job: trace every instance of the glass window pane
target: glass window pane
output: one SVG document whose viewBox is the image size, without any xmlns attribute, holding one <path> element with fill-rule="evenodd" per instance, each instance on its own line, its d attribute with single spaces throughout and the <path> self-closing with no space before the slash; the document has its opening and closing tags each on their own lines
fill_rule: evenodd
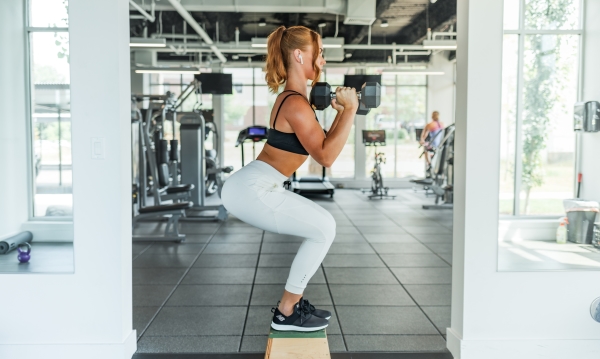
<svg viewBox="0 0 600 359">
<path fill-rule="evenodd" d="M 517 30 L 519 27 L 519 22 L 520 6 L 521 0 L 504 0 L 504 30 Z"/>
<path fill-rule="evenodd" d="M 423 128 L 427 121 L 426 107 L 427 99 L 427 90 L 426 86 L 401 86 L 397 88 L 397 105 L 398 121 L 396 155 L 396 178 L 417 177 L 424 177 L 425 173 L 425 157 L 419 158 L 422 152 L 416 137 L 416 128 Z"/>
<path fill-rule="evenodd" d="M 514 200 L 514 181 L 516 130 L 517 92 L 518 52 L 518 47 L 519 35 L 504 35 L 503 52 L 502 92 L 501 131 L 500 154 L 500 173 L 499 208 L 500 214 L 513 214 Z"/>
<path fill-rule="evenodd" d="M 29 6 L 30 22 L 29 26 L 38 27 L 68 27 L 68 0 L 29 0 Z"/>
<path fill-rule="evenodd" d="M 382 77 L 382 80 L 381 85 L 390 85 L 392 86 L 396 84 L 396 75 L 394 74 L 381 73 Z"/>
<path fill-rule="evenodd" d="M 255 68 L 253 69 L 254 73 L 254 83 L 257 85 L 267 85 L 266 81 L 265 76 L 266 75 L 262 68 Z"/>
<path fill-rule="evenodd" d="M 395 118 L 395 86 L 381 86 L 381 102 L 379 107 L 372 109 L 366 116 L 366 130 L 386 130 L 386 146 L 377 146 L 377 148 L 369 146 L 366 147 L 366 164 L 367 175 L 374 166 L 375 162 L 375 152 L 380 153 L 384 153 L 387 163 L 382 165 L 382 173 L 385 178 L 394 177 L 394 163 L 395 159 L 394 142 L 394 130 L 397 125 Z"/>
<path fill-rule="evenodd" d="M 348 139 L 341 152 L 331 167 L 327 169 L 326 174 L 331 178 L 354 178 L 355 174 L 355 126 L 353 125 L 350 132 Z M 329 111 L 334 113 L 333 115 L 335 118 L 335 111 Z"/>
<path fill-rule="evenodd" d="M 30 37 L 32 94 L 31 98 L 32 114 L 32 135 L 34 174 L 34 216 L 72 216 L 72 178 L 70 101 L 69 48 L 68 33 L 32 33 Z"/>
<path fill-rule="evenodd" d="M 328 82 L 332 86 L 339 86 L 343 85 L 344 81 L 344 75 L 351 75 L 356 73 L 354 68 L 330 67 L 326 67 L 325 75 L 321 80 Z"/>
<path fill-rule="evenodd" d="M 234 147 L 239 133 L 243 129 L 253 125 L 253 86 L 234 86 L 234 90 L 232 95 L 224 95 L 224 120 L 225 124 L 224 143 L 224 164 L 233 166 L 235 171 L 239 170 L 242 164 L 241 157 L 241 147 Z M 249 163 L 254 157 L 252 157 L 252 144 L 248 143 L 244 145 L 245 155 L 245 164 Z M 255 151 L 257 156 L 259 152 Z"/>
<path fill-rule="evenodd" d="M 398 77 L 398 85 L 426 85 L 427 83 L 427 75 L 397 75 Z"/>
<path fill-rule="evenodd" d="M 521 203 L 520 210 L 521 214 L 564 214 L 562 199 L 573 197 L 573 188 L 575 135 L 572 130 L 573 104 L 577 98 L 578 64 L 578 35 L 528 35 L 525 39 L 523 78 L 523 105 L 522 134 L 523 138 L 522 173 L 521 183 L 522 191 L 520 195 Z"/>
<path fill-rule="evenodd" d="M 528 29 L 542 29 L 546 30 L 553 29 L 579 29 L 581 26 L 579 22 L 580 12 L 580 0 L 563 0 L 559 1 L 539 0 L 526 0 L 525 7 L 525 27 Z"/>
<path fill-rule="evenodd" d="M 252 78 L 253 74 L 253 68 L 224 68 L 222 72 L 232 74 L 232 82 L 234 86 L 243 84 L 246 85 L 251 85 L 253 80 Z M 263 79 L 264 82 L 264 74 L 258 77 L 259 79 Z"/>
</svg>

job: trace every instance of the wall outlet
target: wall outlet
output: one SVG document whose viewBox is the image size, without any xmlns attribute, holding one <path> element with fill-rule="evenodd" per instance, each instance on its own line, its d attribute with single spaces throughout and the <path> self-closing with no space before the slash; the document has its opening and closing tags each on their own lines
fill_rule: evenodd
<svg viewBox="0 0 600 359">
<path fill-rule="evenodd" d="M 91 138 L 91 143 L 92 159 L 105 159 L 105 138 Z"/>
</svg>

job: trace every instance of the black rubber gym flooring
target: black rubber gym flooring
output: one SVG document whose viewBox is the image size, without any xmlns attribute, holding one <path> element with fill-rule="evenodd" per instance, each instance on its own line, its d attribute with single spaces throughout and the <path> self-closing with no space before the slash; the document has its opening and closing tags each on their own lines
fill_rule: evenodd
<svg viewBox="0 0 600 359">
<path fill-rule="evenodd" d="M 450 324 L 452 217 L 452 210 L 422 210 L 420 205 L 434 201 L 410 190 L 395 190 L 396 200 L 369 200 L 359 191 L 337 190 L 333 201 L 325 198 L 314 200 L 331 212 L 337 222 L 337 237 L 321 267 L 308 285 L 305 295 L 314 305 L 334 312 L 327 331 L 332 358 L 405 358 L 426 359 L 451 358 L 446 349 L 445 330 Z M 187 236 L 186 243 L 133 244 L 133 302 L 134 326 L 138 334 L 138 359 L 163 357 L 145 353 L 195 353 L 180 358 L 263 358 L 272 314 L 270 310 L 280 299 L 291 261 L 303 238 L 278 235 L 256 229 L 234 218 L 222 223 L 182 222 L 181 229 Z M 151 233 L 165 223 L 145 223 L 135 233 Z M 256 355 L 198 355 L 209 353 L 243 353 Z M 400 356 L 389 353 L 405 353 Z"/>
</svg>

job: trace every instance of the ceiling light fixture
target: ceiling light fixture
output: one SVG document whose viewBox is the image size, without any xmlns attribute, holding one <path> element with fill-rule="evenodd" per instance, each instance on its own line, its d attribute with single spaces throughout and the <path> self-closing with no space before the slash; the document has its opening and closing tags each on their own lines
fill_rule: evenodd
<svg viewBox="0 0 600 359">
<path fill-rule="evenodd" d="M 382 20 L 380 26 L 380 27 L 385 28 L 389 26 L 389 24 L 387 20 Z"/>
<path fill-rule="evenodd" d="M 152 74 L 167 73 L 190 74 L 199 74 L 201 70 L 193 68 L 161 67 L 140 67 L 135 69 L 135 73 L 142 74 Z"/>
<path fill-rule="evenodd" d="M 322 39 L 322 45 L 324 49 L 327 48 L 336 48 L 338 49 L 343 47 L 344 43 L 344 38 L 342 37 L 335 38 L 329 37 L 325 37 L 323 38 Z"/>
<path fill-rule="evenodd" d="M 267 38 L 259 38 L 255 37 L 251 39 L 251 47 L 266 48 L 267 46 Z"/>
<path fill-rule="evenodd" d="M 260 18 L 262 19 L 259 19 L 258 25 L 259 27 L 263 27 L 266 26 L 266 20 L 264 18 Z"/>
<path fill-rule="evenodd" d="M 430 49 L 451 50 L 456 50 L 457 46 L 456 40 L 424 40 L 423 43 L 423 48 L 426 49 Z"/>
<path fill-rule="evenodd" d="M 165 39 L 147 38 L 131 37 L 133 38 L 130 38 L 130 47 L 166 47 L 166 41 Z"/>
<path fill-rule="evenodd" d="M 446 73 L 442 71 L 441 71 L 422 69 L 397 69 L 393 68 L 391 69 L 383 69 L 382 72 L 386 74 L 408 75 L 443 75 Z"/>
<path fill-rule="evenodd" d="M 318 22 L 318 27 L 321 28 L 325 27 L 327 24 L 326 22 L 320 22 L 319 24 Z"/>
</svg>

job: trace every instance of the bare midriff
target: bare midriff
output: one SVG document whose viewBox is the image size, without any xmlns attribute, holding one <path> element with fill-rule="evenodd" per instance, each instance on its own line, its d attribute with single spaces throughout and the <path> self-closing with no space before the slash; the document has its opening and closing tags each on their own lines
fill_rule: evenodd
<svg viewBox="0 0 600 359">
<path fill-rule="evenodd" d="M 290 177 L 306 160 L 308 156 L 289 152 L 271 146 L 266 143 L 263 149 L 256 159 L 267 163 L 284 175 Z"/>
</svg>

